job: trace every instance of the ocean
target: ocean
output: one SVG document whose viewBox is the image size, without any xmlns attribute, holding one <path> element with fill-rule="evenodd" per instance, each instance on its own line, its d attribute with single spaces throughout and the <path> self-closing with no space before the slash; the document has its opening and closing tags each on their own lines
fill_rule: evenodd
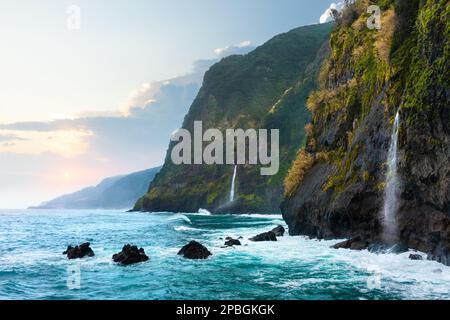
<svg viewBox="0 0 450 320">
<path fill-rule="evenodd" d="M 450 268 L 433 261 L 414 261 L 407 259 L 410 253 L 396 254 L 374 254 L 367 251 L 336 250 L 329 247 L 339 241 L 320 241 L 301 237 L 281 236 L 277 242 L 250 242 L 248 238 L 284 223 L 280 215 L 211 215 L 205 212 L 192 214 L 156 213 L 130 213 L 108 210 L 0 210 L 0 299 L 41 299 L 45 300 L 66 299 L 119 299 L 123 300 L 148 299 L 222 299 L 295 299 L 310 300 L 349 299 L 353 300 L 398 299 L 450 299 Z M 150 259 L 146 262 L 129 266 L 121 266 L 114 263 L 110 257 L 128 243 L 143 247 Z M 213 254 L 209 259 L 200 261 L 188 260 L 176 255 L 180 248 L 192 240 L 197 240 L 206 246 Z M 76 245 L 90 241 L 95 257 L 69 261 L 62 253 L 68 245 Z M 223 248 L 224 240 L 226 236 L 243 237 L 242 246 Z"/>
</svg>

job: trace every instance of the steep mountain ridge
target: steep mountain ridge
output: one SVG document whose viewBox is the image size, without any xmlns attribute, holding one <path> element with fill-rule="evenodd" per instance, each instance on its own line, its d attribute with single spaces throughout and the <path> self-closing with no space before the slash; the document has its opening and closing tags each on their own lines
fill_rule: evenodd
<svg viewBox="0 0 450 320">
<path fill-rule="evenodd" d="M 150 186 L 148 194 L 138 201 L 134 210 L 155 211 L 196 212 L 200 207 L 215 212 L 250 213 L 255 212 L 270 213 L 279 212 L 279 205 L 283 194 L 282 182 L 290 163 L 294 158 L 297 150 L 304 142 L 304 126 L 311 118 L 305 106 L 307 96 L 316 86 L 317 75 L 328 48 L 326 41 L 331 30 L 331 24 L 302 27 L 277 36 L 248 54 L 230 56 L 217 63 L 205 74 L 203 86 L 185 118 L 183 127 L 193 133 L 193 121 L 202 120 L 204 129 L 215 128 L 223 131 L 231 128 L 252 129 L 280 129 L 280 172 L 274 176 L 260 176 L 260 166 L 250 165 L 239 165 L 237 169 L 235 201 L 229 203 L 229 191 L 235 166 L 215 165 L 174 165 L 171 161 L 170 156 L 174 143 L 170 144 L 165 163 L 162 169 Z"/>
</svg>

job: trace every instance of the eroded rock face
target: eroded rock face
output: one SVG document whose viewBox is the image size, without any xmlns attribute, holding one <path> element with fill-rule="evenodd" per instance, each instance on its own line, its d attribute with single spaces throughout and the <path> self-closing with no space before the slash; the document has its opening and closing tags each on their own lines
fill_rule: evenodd
<svg viewBox="0 0 450 320">
<path fill-rule="evenodd" d="M 144 249 L 142 248 L 137 249 L 139 248 L 137 246 L 128 244 L 123 247 L 122 251 L 116 254 L 114 254 L 112 258 L 114 262 L 116 262 L 124 265 L 128 265 L 143 262 L 149 260 L 149 258 L 145 253 Z"/>
<path fill-rule="evenodd" d="M 399 192 L 398 209 L 395 214 L 398 232 L 395 242 L 428 254 L 428 258 L 450 265 L 450 89 L 449 78 L 442 73 L 450 69 L 448 52 L 442 50 L 440 30 L 449 28 L 449 20 L 426 14 L 446 4 L 428 2 L 408 13 L 401 10 L 395 12 L 401 21 L 415 25 L 418 14 L 427 15 L 428 21 L 419 26 L 419 39 L 415 34 L 398 30 L 399 45 L 408 48 L 407 52 L 418 52 L 415 60 L 394 60 L 402 57 L 403 52 L 393 50 L 390 63 L 396 63 L 395 68 L 404 81 L 396 77 L 381 80 L 377 87 L 369 90 L 366 84 L 363 91 L 352 96 L 348 90 L 353 82 L 356 86 L 365 81 L 360 75 L 370 78 L 373 74 L 367 68 L 357 71 L 350 62 L 358 59 L 347 47 L 344 51 L 336 41 L 327 65 L 329 72 L 321 89 L 324 93 L 318 107 L 318 112 L 313 115 L 313 132 L 307 144 L 306 151 L 312 155 L 325 154 L 329 157 L 317 162 L 308 170 L 297 190 L 282 203 L 281 207 L 291 235 L 303 235 L 326 239 L 363 237 L 370 244 L 383 242 L 383 208 L 387 153 L 390 145 L 393 118 L 398 110 L 400 117 L 400 124 L 397 155 L 398 159 Z M 343 89 L 344 99 L 348 99 L 341 108 L 336 105 L 332 94 Z M 372 50 L 372 44 L 364 44 L 364 39 L 355 31 L 351 43 L 362 43 L 367 50 Z M 428 74 L 422 88 L 417 88 L 417 78 L 422 74 Z M 338 28 L 332 36 L 337 38 L 348 36 Z M 351 247 L 351 243 L 341 244 Z M 342 39 L 341 43 L 350 43 Z M 375 50 L 374 57 L 379 55 Z M 441 68 L 433 67 L 440 64 Z"/>
<path fill-rule="evenodd" d="M 68 259 L 78 259 L 86 257 L 91 257 L 95 255 L 93 251 L 90 247 L 90 243 L 84 243 L 80 245 L 73 247 L 72 246 L 68 246 L 67 250 L 62 253 L 67 256 Z"/>
<path fill-rule="evenodd" d="M 275 233 L 276 237 L 283 237 L 285 232 L 285 228 L 282 226 L 280 225 L 275 228 L 271 230 L 271 231 Z"/>
<path fill-rule="evenodd" d="M 191 259 L 206 259 L 213 254 L 204 246 L 198 242 L 196 241 L 192 241 L 183 247 L 181 249 L 178 253 L 178 255 L 182 255 L 184 258 Z"/>
<path fill-rule="evenodd" d="M 269 232 L 262 233 L 255 236 L 249 239 L 250 240 L 255 242 L 270 241 L 277 241 L 277 239 L 275 234 L 273 231 L 269 231 Z"/>
</svg>

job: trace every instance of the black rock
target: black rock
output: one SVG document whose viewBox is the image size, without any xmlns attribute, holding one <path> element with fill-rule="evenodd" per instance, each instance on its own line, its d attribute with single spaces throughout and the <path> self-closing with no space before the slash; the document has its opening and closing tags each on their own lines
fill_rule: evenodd
<svg viewBox="0 0 450 320">
<path fill-rule="evenodd" d="M 343 249 L 362 250 L 367 249 L 369 245 L 368 241 L 365 240 L 361 237 L 360 236 L 353 238 L 336 244 L 331 248 L 338 249 Z"/>
<path fill-rule="evenodd" d="M 128 244 L 123 247 L 122 251 L 116 254 L 114 254 L 112 258 L 114 262 L 116 262 L 124 265 L 128 265 L 143 262 L 149 260 L 149 258 L 145 253 L 144 249 L 142 248 L 138 249 L 137 246 Z"/>
<path fill-rule="evenodd" d="M 255 236 L 249 239 L 250 240 L 255 242 L 268 241 L 277 241 L 277 239 L 275 234 L 273 231 L 269 231 L 269 232 L 262 233 Z"/>
<path fill-rule="evenodd" d="M 282 226 L 280 225 L 270 231 L 274 232 L 277 237 L 283 237 L 285 232 L 285 228 Z"/>
<path fill-rule="evenodd" d="M 95 255 L 93 251 L 90 247 L 90 243 L 88 242 L 75 247 L 69 246 L 68 246 L 67 250 L 62 253 L 67 256 L 68 259 L 77 259 L 85 257 L 91 257 Z"/>
<path fill-rule="evenodd" d="M 410 254 L 409 257 L 409 259 L 414 260 L 423 260 L 423 257 L 421 255 L 417 254 Z"/>
<path fill-rule="evenodd" d="M 183 247 L 181 249 L 178 253 L 178 255 L 183 255 L 184 258 L 191 259 L 206 259 L 212 254 L 206 247 L 199 243 L 195 241 L 192 241 Z"/>
<path fill-rule="evenodd" d="M 227 246 L 232 246 L 236 245 L 240 246 L 241 244 L 241 242 L 240 241 L 236 239 L 231 238 L 227 240 L 224 245 Z"/>
</svg>

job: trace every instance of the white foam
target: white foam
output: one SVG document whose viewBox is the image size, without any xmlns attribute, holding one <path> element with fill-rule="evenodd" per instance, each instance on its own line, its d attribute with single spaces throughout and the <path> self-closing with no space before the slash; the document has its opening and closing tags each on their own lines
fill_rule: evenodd
<svg viewBox="0 0 450 320">
<path fill-rule="evenodd" d="M 172 221 L 176 220 L 180 220 L 180 219 L 185 221 L 186 222 L 191 224 L 192 223 L 191 221 L 186 215 L 182 214 L 175 214 L 168 219 L 168 220 Z"/>
<path fill-rule="evenodd" d="M 208 216 L 211 215 L 211 212 L 206 209 L 204 209 L 200 208 L 198 211 L 197 215 L 204 215 Z"/>
<path fill-rule="evenodd" d="M 185 226 L 176 226 L 175 228 L 174 226 L 174 230 L 179 232 L 188 231 L 199 231 L 200 229 L 193 228 Z"/>
</svg>

